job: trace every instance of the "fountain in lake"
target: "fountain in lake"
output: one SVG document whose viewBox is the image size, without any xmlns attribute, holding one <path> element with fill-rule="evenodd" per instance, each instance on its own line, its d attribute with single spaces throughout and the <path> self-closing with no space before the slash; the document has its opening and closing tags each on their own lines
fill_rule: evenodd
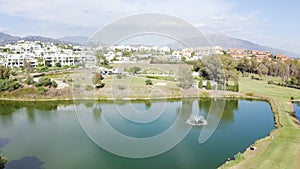
<svg viewBox="0 0 300 169">
<path fill-rule="evenodd" d="M 206 121 L 204 116 L 200 116 L 196 115 L 197 116 L 192 116 L 185 122 L 188 124 L 194 126 L 203 126 L 208 124 L 207 121 Z"/>
</svg>

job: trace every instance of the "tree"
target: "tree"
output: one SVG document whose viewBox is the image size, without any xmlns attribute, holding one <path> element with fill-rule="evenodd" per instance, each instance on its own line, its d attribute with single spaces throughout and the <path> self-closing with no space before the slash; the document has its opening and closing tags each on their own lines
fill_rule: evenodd
<svg viewBox="0 0 300 169">
<path fill-rule="evenodd" d="M 145 84 L 148 85 L 153 85 L 152 81 L 150 79 L 146 79 L 148 80 L 145 80 Z"/>
<path fill-rule="evenodd" d="M 196 53 L 195 52 L 194 50 L 191 54 L 191 57 L 194 57 Z"/>
<path fill-rule="evenodd" d="M 29 85 L 33 84 L 34 83 L 34 79 L 31 77 L 29 75 L 25 81 L 26 84 Z"/>
<path fill-rule="evenodd" d="M 131 56 L 132 54 L 132 53 L 128 51 L 124 51 L 123 54 L 123 56 Z"/>
<path fill-rule="evenodd" d="M 244 75 L 245 72 L 250 72 L 251 64 L 248 58 L 246 57 L 244 57 L 240 60 L 239 61 L 237 65 L 237 70 L 239 71 Z"/>
<path fill-rule="evenodd" d="M 0 169 L 4 169 L 6 164 L 8 160 L 5 158 L 1 156 L 0 157 Z"/>
<path fill-rule="evenodd" d="M 31 72 L 31 63 L 26 60 L 24 61 L 25 63 L 24 64 L 25 72 L 28 76 Z"/>
<path fill-rule="evenodd" d="M 278 64 L 273 62 L 273 63 L 270 64 L 269 70 L 269 74 L 272 76 L 278 76 Z"/>
<path fill-rule="evenodd" d="M 3 67 L 5 66 L 0 66 L 0 79 L 9 79 L 11 73 L 11 69 L 9 68 Z"/>
<path fill-rule="evenodd" d="M 52 66 L 50 62 L 46 62 L 45 65 L 47 67 L 51 67 Z"/>
<path fill-rule="evenodd" d="M 93 83 L 94 85 L 101 84 L 101 80 L 103 80 L 104 79 L 102 75 L 102 74 L 99 73 L 95 73 L 93 77 Z"/>
<path fill-rule="evenodd" d="M 18 81 L 13 81 L 13 82 L 9 84 L 9 91 L 12 91 L 18 89 L 20 85 Z"/>
<path fill-rule="evenodd" d="M 180 66 L 182 67 L 179 68 L 178 77 L 178 86 L 182 88 L 185 88 L 186 89 L 191 87 L 193 83 L 194 80 L 192 74 L 191 70 L 187 67 Z"/>
<path fill-rule="evenodd" d="M 7 90 L 11 91 L 19 88 L 19 86 L 20 86 L 18 81 L 17 80 L 9 79 L 0 79 L 0 91 L 7 91 Z"/>
<path fill-rule="evenodd" d="M 38 64 L 39 66 L 43 66 L 44 64 L 44 59 L 39 57 L 37 58 Z M 42 52 L 42 54 L 43 54 L 43 53 Z"/>
<path fill-rule="evenodd" d="M 231 57 L 227 55 L 221 55 L 220 58 L 222 62 L 224 71 L 225 77 L 226 82 L 225 83 L 229 80 L 231 79 L 233 80 L 237 80 L 239 75 L 238 76 L 239 72 L 236 69 L 237 64 L 236 64 L 235 60 Z"/>
<path fill-rule="evenodd" d="M 50 79 L 46 77 L 41 77 L 38 81 L 39 85 L 42 86 L 51 86 L 51 83 L 52 85 L 51 79 Z"/>
<path fill-rule="evenodd" d="M 253 58 L 251 58 L 250 62 L 251 64 L 250 69 L 250 73 L 257 73 L 258 62 Z"/>
<path fill-rule="evenodd" d="M 278 66 L 278 74 L 281 78 L 282 82 L 282 85 L 287 79 L 287 72 L 286 65 L 282 62 L 280 62 Z"/>
<path fill-rule="evenodd" d="M 235 80 L 234 83 L 234 92 L 239 92 L 239 85 L 238 81 Z"/>
<path fill-rule="evenodd" d="M 207 90 L 211 90 L 212 88 L 210 80 L 207 80 L 206 84 L 206 88 Z"/>
<path fill-rule="evenodd" d="M 55 65 L 57 67 L 61 67 L 62 66 L 60 62 L 56 62 Z"/>
<path fill-rule="evenodd" d="M 257 69 L 258 74 L 261 76 L 263 75 L 264 76 L 268 73 L 268 69 L 264 64 L 260 64 Z"/>
<path fill-rule="evenodd" d="M 51 85 L 52 87 L 57 88 L 58 86 L 57 82 L 53 80 L 51 83 Z"/>
<path fill-rule="evenodd" d="M 141 72 L 141 68 L 139 67 L 134 66 L 136 67 L 131 67 L 129 70 L 130 73 L 133 74 L 137 74 L 140 70 Z"/>
<path fill-rule="evenodd" d="M 205 57 L 202 60 L 204 66 L 205 72 L 203 73 L 207 73 L 207 79 L 211 80 L 215 80 L 219 82 L 224 81 L 225 77 L 224 70 L 222 66 L 222 64 L 220 60 L 218 55 L 213 55 Z"/>
<path fill-rule="evenodd" d="M 201 78 L 198 83 L 198 88 L 201 89 L 203 88 L 203 80 Z"/>
</svg>

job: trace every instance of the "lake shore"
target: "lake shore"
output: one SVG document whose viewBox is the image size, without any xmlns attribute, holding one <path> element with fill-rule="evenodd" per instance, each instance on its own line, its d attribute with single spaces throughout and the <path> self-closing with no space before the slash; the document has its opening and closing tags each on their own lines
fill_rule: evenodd
<svg viewBox="0 0 300 169">
<path fill-rule="evenodd" d="M 251 84 L 247 78 L 241 78 L 241 91 L 245 93 L 250 93 L 257 96 L 268 100 L 273 112 L 276 129 L 270 132 L 269 136 L 259 139 L 255 143 L 245 150 L 242 154 L 244 158 L 230 161 L 227 162 L 219 167 L 223 169 L 226 168 L 236 169 L 253 168 L 298 168 L 300 164 L 300 126 L 298 120 L 295 116 L 295 114 L 292 103 L 291 97 L 298 96 L 294 99 L 299 101 L 300 92 L 299 90 L 273 85 L 269 85 L 264 81 L 257 81 L 253 80 Z"/>
</svg>

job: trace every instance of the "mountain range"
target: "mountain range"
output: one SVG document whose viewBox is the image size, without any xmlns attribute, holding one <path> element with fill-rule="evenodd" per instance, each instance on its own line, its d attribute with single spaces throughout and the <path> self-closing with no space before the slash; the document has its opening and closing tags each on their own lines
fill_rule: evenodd
<svg viewBox="0 0 300 169">
<path fill-rule="evenodd" d="M 273 55 L 282 54 L 292 57 L 296 57 L 296 58 L 300 57 L 300 54 L 296 54 L 285 50 L 274 48 L 267 46 L 260 45 L 249 41 L 236 38 L 229 37 L 229 36 L 213 34 L 213 35 L 206 36 L 214 46 L 220 46 L 225 49 L 232 48 L 238 49 L 259 50 L 270 51 Z M 46 42 L 59 43 L 69 43 L 79 45 L 83 45 L 88 41 L 88 37 L 82 36 L 69 36 L 57 39 L 53 38 L 46 37 L 40 36 L 30 36 L 22 37 L 14 36 L 4 33 L 0 33 L 0 45 L 4 45 L 9 43 L 13 43 L 19 40 L 34 41 Z M 175 48 L 179 45 L 177 44 L 170 44 L 167 46 L 174 48 Z M 189 41 L 191 42 L 196 41 L 196 39 L 190 38 Z"/>
</svg>

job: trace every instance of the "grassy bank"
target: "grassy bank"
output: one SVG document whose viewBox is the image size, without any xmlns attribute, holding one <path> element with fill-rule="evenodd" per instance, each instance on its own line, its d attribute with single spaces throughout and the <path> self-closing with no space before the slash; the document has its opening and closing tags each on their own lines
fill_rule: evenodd
<svg viewBox="0 0 300 169">
<path fill-rule="evenodd" d="M 267 81 L 270 80 L 270 77 L 263 78 L 263 80 L 253 80 L 248 77 L 242 77 L 240 80 L 240 91 L 247 95 L 251 95 L 268 99 L 272 107 L 274 114 L 275 123 L 277 128 L 269 134 L 270 136 L 257 141 L 254 145 L 257 149 L 255 150 L 248 150 L 242 154 L 246 158 L 239 163 L 237 163 L 234 161 L 224 164 L 221 168 L 234 168 L 238 169 L 253 168 L 266 168 L 281 169 L 285 168 L 289 169 L 294 168 L 299 168 L 300 162 L 300 128 L 298 124 L 297 120 L 294 115 L 292 104 L 290 98 L 292 96 L 298 100 L 300 96 L 300 90 L 299 90 L 272 85 L 267 84 Z"/>
</svg>

